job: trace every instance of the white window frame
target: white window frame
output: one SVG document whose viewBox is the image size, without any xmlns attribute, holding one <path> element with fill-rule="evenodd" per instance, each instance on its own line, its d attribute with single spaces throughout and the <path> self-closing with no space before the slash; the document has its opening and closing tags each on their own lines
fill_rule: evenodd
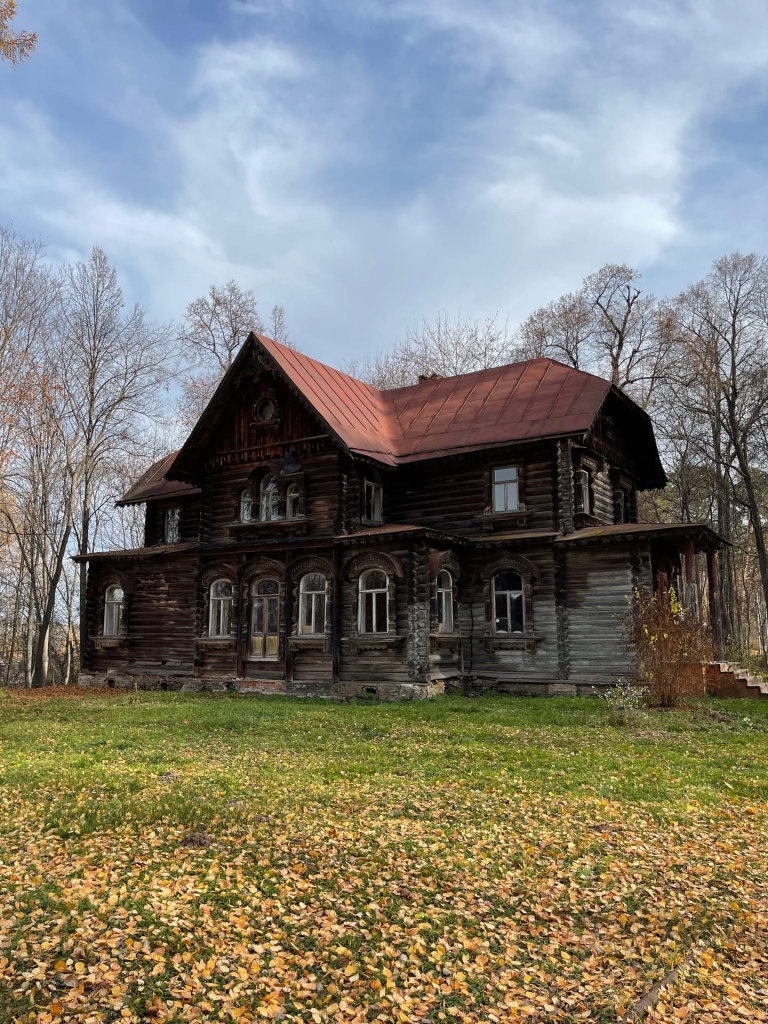
<svg viewBox="0 0 768 1024">
<path fill-rule="evenodd" d="M 491 505 L 492 511 L 496 513 L 520 511 L 520 475 L 518 465 L 506 466 L 494 467 L 492 473 L 492 498 Z M 498 479 L 505 474 L 506 478 Z"/>
<path fill-rule="evenodd" d="M 381 635 L 389 632 L 390 596 L 390 581 L 389 574 L 382 568 L 370 568 L 363 571 L 360 575 L 358 585 L 358 632 L 362 635 Z M 370 588 L 366 586 L 367 577 L 373 572 L 381 573 L 385 579 L 385 583 L 383 587 Z M 385 595 L 383 628 L 379 628 L 379 611 L 377 605 L 381 604 L 374 596 L 382 593 Z M 370 632 L 366 630 L 366 605 L 370 601 L 371 607 L 371 617 L 373 628 Z"/>
<path fill-rule="evenodd" d="M 125 604 L 124 605 L 125 594 L 123 588 L 118 584 L 112 584 L 105 590 L 103 632 L 104 637 L 118 637 L 122 635 L 123 620 Z M 119 599 L 115 597 L 116 592 L 120 595 Z"/>
<path fill-rule="evenodd" d="M 279 512 L 279 493 L 277 483 L 277 477 L 273 474 L 267 474 L 262 478 L 260 486 L 260 494 L 259 509 L 261 521 L 270 522 L 278 521 L 280 517 Z"/>
<path fill-rule="evenodd" d="M 249 487 L 242 490 L 240 495 L 239 510 L 239 519 L 241 523 L 249 523 L 253 521 L 254 503 L 253 493 Z"/>
<path fill-rule="evenodd" d="M 500 569 L 492 576 L 491 597 L 492 632 L 497 635 L 506 636 L 525 635 L 527 626 L 526 617 L 525 579 L 516 569 Z M 506 599 L 506 621 L 508 626 L 512 626 L 512 601 L 515 597 L 520 599 L 522 626 L 520 630 L 504 629 L 497 629 L 497 598 L 503 595 Z M 520 582 L 520 589 L 513 589 L 497 590 L 497 578 L 505 574 L 516 575 Z"/>
<path fill-rule="evenodd" d="M 299 518 L 299 509 L 301 497 L 301 491 L 298 484 L 294 482 L 289 484 L 285 492 L 285 518 L 290 520 Z"/>
<path fill-rule="evenodd" d="M 580 487 L 580 496 L 581 498 L 579 511 L 589 515 L 593 514 L 592 492 L 591 488 L 592 478 L 592 472 L 588 467 L 582 466 L 576 471 L 576 480 Z"/>
<path fill-rule="evenodd" d="M 454 634 L 454 592 L 453 577 L 449 570 L 441 569 L 438 573 L 436 579 L 436 616 L 437 632 L 443 634 Z M 447 587 L 445 583 L 445 579 L 440 577 L 447 577 Z"/>
<path fill-rule="evenodd" d="M 325 635 L 327 631 L 326 625 L 328 610 L 328 580 L 322 573 L 315 571 L 302 575 L 299 585 L 299 613 L 297 629 L 299 635 Z M 309 580 L 313 577 L 317 577 L 323 580 L 323 589 L 308 590 Z"/>
<path fill-rule="evenodd" d="M 383 485 L 375 480 L 371 480 L 366 478 L 364 482 L 363 499 L 363 517 L 366 522 L 370 522 L 379 523 L 383 522 Z"/>
<path fill-rule="evenodd" d="M 163 523 L 163 534 L 164 542 L 170 544 L 180 542 L 181 520 L 181 506 L 172 506 L 164 508 Z"/>
<path fill-rule="evenodd" d="M 209 584 L 209 609 L 208 636 L 214 638 L 227 638 L 231 636 L 233 601 L 233 586 L 230 580 L 220 576 Z M 229 588 L 229 596 L 214 596 L 214 588 L 220 583 L 225 583 Z M 225 614 L 226 616 L 226 632 L 223 628 Z"/>
</svg>

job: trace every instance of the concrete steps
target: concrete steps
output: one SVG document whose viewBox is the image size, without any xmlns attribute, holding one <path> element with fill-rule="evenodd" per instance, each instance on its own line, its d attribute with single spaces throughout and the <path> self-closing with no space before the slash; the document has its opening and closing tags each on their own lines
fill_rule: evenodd
<svg viewBox="0 0 768 1024">
<path fill-rule="evenodd" d="M 737 663 L 729 662 L 715 662 L 706 665 L 706 678 L 707 692 L 714 697 L 759 698 L 768 699 L 768 683 L 761 676 L 755 675 Z"/>
</svg>

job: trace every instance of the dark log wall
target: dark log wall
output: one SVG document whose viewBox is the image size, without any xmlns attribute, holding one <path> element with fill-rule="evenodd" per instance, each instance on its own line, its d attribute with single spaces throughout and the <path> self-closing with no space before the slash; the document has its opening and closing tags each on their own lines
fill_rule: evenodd
<svg viewBox="0 0 768 1024">
<path fill-rule="evenodd" d="M 629 550 L 622 545 L 608 544 L 600 546 L 570 546 L 565 554 L 566 596 L 568 632 L 569 674 L 583 682 L 599 683 L 628 676 L 632 669 L 632 658 L 623 645 L 624 620 L 634 588 L 651 582 L 650 559 L 647 545 Z"/>
<path fill-rule="evenodd" d="M 164 542 L 165 512 L 167 508 L 176 507 L 181 508 L 180 537 L 182 541 L 197 541 L 200 537 L 202 500 L 200 496 L 195 495 L 188 498 L 154 500 L 147 503 L 145 525 L 145 545 L 150 546 Z"/>
<path fill-rule="evenodd" d="M 491 480 L 493 466 L 518 465 L 521 474 L 520 497 L 527 513 L 523 524 L 532 530 L 555 529 L 553 510 L 553 445 L 525 451 L 511 449 L 494 454 L 478 453 L 450 460 L 418 463 L 400 468 L 392 480 L 384 477 L 385 503 L 389 481 L 389 514 L 392 522 L 428 525 L 434 528 L 465 535 L 482 531 L 486 522 L 484 515 L 491 506 Z"/>
</svg>

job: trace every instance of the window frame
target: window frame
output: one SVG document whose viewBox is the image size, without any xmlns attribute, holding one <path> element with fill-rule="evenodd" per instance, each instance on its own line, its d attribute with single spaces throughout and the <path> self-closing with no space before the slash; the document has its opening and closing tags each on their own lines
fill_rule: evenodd
<svg viewBox="0 0 768 1024">
<path fill-rule="evenodd" d="M 259 487 L 259 522 L 276 522 L 280 520 L 280 494 L 277 477 L 274 473 L 266 473 L 261 479 Z M 271 514 L 265 515 L 268 508 Z"/>
<path fill-rule="evenodd" d="M 440 635 L 455 635 L 455 620 L 454 599 L 455 590 L 453 573 L 447 568 L 443 567 L 437 573 L 435 580 L 435 592 L 436 596 L 435 611 L 436 632 Z M 441 586 L 441 577 L 445 574 L 449 581 L 449 587 Z"/>
<path fill-rule="evenodd" d="M 240 523 L 250 523 L 254 521 L 254 509 L 255 503 L 253 492 L 251 487 L 247 487 L 241 490 L 239 498 L 239 506 L 238 519 Z"/>
<path fill-rule="evenodd" d="M 296 481 L 292 481 L 287 484 L 284 491 L 285 511 L 285 519 L 290 520 L 295 520 L 301 517 L 301 509 L 302 491 L 300 486 Z"/>
<path fill-rule="evenodd" d="M 359 575 L 357 588 L 358 596 L 357 621 L 358 635 L 366 637 L 376 637 L 390 634 L 390 603 L 391 575 L 383 568 L 376 566 L 372 566 L 362 570 Z M 369 588 L 364 585 L 367 578 L 372 572 L 377 572 L 383 575 L 385 582 L 383 587 Z M 377 628 L 380 611 L 377 607 L 381 602 L 376 599 L 376 595 L 384 594 L 384 607 L 383 611 L 384 629 Z M 374 627 L 371 631 L 366 629 L 367 607 L 368 602 L 371 607 L 371 621 Z"/>
<path fill-rule="evenodd" d="M 329 588 L 329 581 L 325 574 L 315 569 L 302 574 L 298 582 L 298 615 L 295 634 L 299 637 L 316 637 L 328 635 Z M 323 579 L 323 589 L 306 590 L 305 582 L 311 577 L 317 577 Z M 307 619 L 311 628 L 305 629 L 304 625 Z M 311 611 L 311 615 L 306 615 L 308 606 Z"/>
<path fill-rule="evenodd" d="M 234 586 L 230 578 L 223 576 L 218 576 L 208 584 L 208 637 L 212 639 L 228 639 L 232 637 L 232 630 L 234 619 Z M 220 583 L 226 583 L 229 588 L 229 596 L 214 596 L 214 587 Z M 227 612 L 228 628 L 226 632 L 214 631 L 214 625 L 218 628 L 222 623 L 223 608 L 228 604 Z"/>
<path fill-rule="evenodd" d="M 522 511 L 521 490 L 521 475 L 519 463 L 513 465 L 495 466 L 490 467 L 490 511 L 494 515 L 502 515 Z M 497 507 L 497 487 L 504 487 L 504 508 Z M 497 480 L 496 474 L 505 472 L 514 472 L 514 478 L 510 480 Z M 515 506 L 510 506 L 509 501 L 510 487 L 514 483 Z"/>
<path fill-rule="evenodd" d="M 102 620 L 102 633 L 103 637 L 118 638 L 124 635 L 125 613 L 125 588 L 119 583 L 111 583 L 104 590 L 104 612 Z M 115 591 L 119 591 L 121 595 L 119 602 L 110 596 Z M 113 617 L 115 607 L 117 609 L 116 616 L 116 621 L 110 622 L 108 627 L 108 620 Z"/>
<path fill-rule="evenodd" d="M 282 601 L 280 580 L 274 575 L 262 575 L 250 580 L 248 587 L 249 601 L 247 647 L 247 659 L 255 661 L 276 661 L 280 659 L 281 641 L 281 605 Z M 255 635 L 254 628 L 254 622 L 258 601 L 263 603 L 262 613 L 263 619 L 267 626 L 266 630 L 262 629 L 259 635 L 265 638 L 272 636 L 276 638 L 276 646 L 274 652 L 268 653 L 266 640 L 263 649 L 260 653 L 254 651 L 253 640 Z M 269 608 L 271 602 L 276 606 L 276 628 L 274 633 L 269 632 Z M 259 588 L 267 583 L 272 583 L 276 586 L 274 592 L 268 593 L 259 593 Z"/>
<path fill-rule="evenodd" d="M 175 505 L 171 506 L 166 506 L 163 511 L 163 543 L 170 544 L 179 543 L 181 539 L 181 517 L 182 509 L 180 505 Z"/>
<path fill-rule="evenodd" d="M 524 576 L 518 569 L 510 567 L 499 567 L 491 574 L 491 622 L 491 631 L 494 636 L 505 638 L 510 638 L 526 636 L 528 632 L 528 619 L 526 584 L 526 580 Z M 512 599 L 519 599 L 520 605 L 520 629 L 510 629 L 499 630 L 497 623 L 498 619 L 497 610 L 497 598 L 504 594 L 506 598 L 506 623 L 511 627 L 513 622 L 512 605 Z M 497 590 L 497 577 L 507 574 L 517 576 L 520 588 Z"/>
<path fill-rule="evenodd" d="M 383 484 L 379 481 L 368 477 L 364 477 L 362 499 L 363 500 L 362 515 L 363 521 L 367 523 L 383 523 L 384 519 L 383 500 Z M 369 509 L 371 514 L 368 515 Z"/>
</svg>

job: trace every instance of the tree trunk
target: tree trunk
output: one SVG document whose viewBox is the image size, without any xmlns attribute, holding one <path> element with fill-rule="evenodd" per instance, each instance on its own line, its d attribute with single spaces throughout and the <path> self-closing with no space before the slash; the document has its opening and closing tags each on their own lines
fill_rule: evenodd
<svg viewBox="0 0 768 1024">
<path fill-rule="evenodd" d="M 25 689 L 31 689 L 33 684 L 34 639 L 35 635 L 35 616 L 34 597 L 31 584 L 28 602 L 27 617 L 27 627 L 25 667 Z"/>
</svg>

